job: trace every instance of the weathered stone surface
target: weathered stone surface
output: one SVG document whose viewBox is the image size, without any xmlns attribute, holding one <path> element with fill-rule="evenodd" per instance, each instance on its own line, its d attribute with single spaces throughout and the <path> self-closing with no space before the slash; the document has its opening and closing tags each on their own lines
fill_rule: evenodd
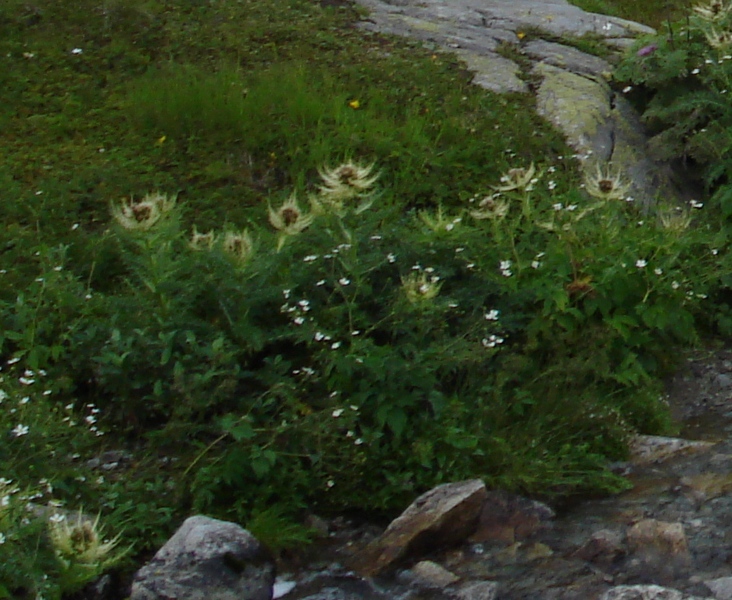
<svg viewBox="0 0 732 600">
<path fill-rule="evenodd" d="M 146 566 L 139 570 L 134 579 L 130 600 L 271 600 L 276 567 L 268 551 L 247 531 L 238 525 L 201 516 L 195 516 L 187 519 L 183 524 Z"/>
<path fill-rule="evenodd" d="M 608 62 L 598 57 L 588 54 L 570 46 L 543 40 L 533 40 L 524 45 L 522 49 L 524 54 L 540 62 L 554 66 L 573 73 L 595 77 L 604 73 L 610 75 L 613 68 Z"/>
<path fill-rule="evenodd" d="M 497 582 L 489 581 L 479 581 L 466 583 L 460 586 L 452 595 L 458 600 L 497 600 L 500 586 Z"/>
<path fill-rule="evenodd" d="M 660 436 L 639 435 L 634 437 L 630 444 L 631 462 L 635 465 L 643 465 L 660 462 L 668 459 L 691 453 L 707 451 L 715 445 L 709 442 L 687 440 Z"/>
<path fill-rule="evenodd" d="M 715 599 L 718 600 L 732 600 L 732 576 L 728 576 L 706 581 L 704 583 L 712 592 Z"/>
<path fill-rule="evenodd" d="M 426 560 L 418 563 L 405 573 L 405 579 L 411 583 L 423 588 L 444 588 L 459 581 L 459 577 L 435 562 Z"/>
<path fill-rule="evenodd" d="M 470 537 L 470 541 L 475 542 L 498 541 L 513 544 L 517 541 L 525 539 L 547 526 L 554 517 L 554 512 L 546 504 L 502 491 L 489 491 L 481 511 L 478 526 L 474 534 Z"/>
<path fill-rule="evenodd" d="M 600 597 L 600 600 L 704 600 L 696 596 L 687 595 L 677 590 L 663 587 L 656 585 L 624 585 L 617 586 L 609 590 Z"/>
<path fill-rule="evenodd" d="M 623 536 L 620 532 L 614 531 L 607 529 L 603 529 L 593 533 L 591 537 L 579 548 L 574 552 L 572 556 L 590 562 L 603 565 L 611 563 L 626 552 Z"/>
<path fill-rule="evenodd" d="M 653 519 L 644 519 L 630 527 L 627 532 L 627 540 L 629 551 L 645 562 L 665 569 L 678 571 L 691 564 L 691 559 L 688 549 L 687 540 L 682 523 L 665 522 Z"/>
<path fill-rule="evenodd" d="M 362 27 L 375 31 L 411 37 L 457 54 L 474 74 L 474 83 L 496 93 L 533 91 L 526 81 L 531 72 L 542 80 L 537 91 L 537 110 L 562 132 L 581 160 L 589 160 L 591 168 L 609 163 L 632 183 L 630 194 L 646 208 L 660 195 L 668 199 L 684 197 L 670 168 L 655 161 L 639 117 L 622 95 L 612 90 L 607 83 L 613 68 L 608 61 L 555 41 L 562 36 L 581 36 L 590 33 L 604 38 L 608 47 L 627 48 L 636 35 L 654 33 L 651 28 L 617 18 L 587 12 L 562 0 L 450 0 L 356 0 L 372 11 Z M 523 74 L 518 63 L 507 58 L 499 51 L 508 45 L 526 57 L 534 68 Z M 553 39 L 533 39 L 525 43 L 521 41 L 526 30 L 532 30 L 532 37 L 544 35 Z"/>
<path fill-rule="evenodd" d="M 417 498 L 402 514 L 390 524 L 385 532 L 356 557 L 353 565 L 355 570 L 364 575 L 373 575 L 394 564 L 406 556 L 457 543 L 468 537 L 474 530 L 487 493 L 484 483 L 478 479 L 463 482 L 446 484 L 439 486 Z"/>
</svg>

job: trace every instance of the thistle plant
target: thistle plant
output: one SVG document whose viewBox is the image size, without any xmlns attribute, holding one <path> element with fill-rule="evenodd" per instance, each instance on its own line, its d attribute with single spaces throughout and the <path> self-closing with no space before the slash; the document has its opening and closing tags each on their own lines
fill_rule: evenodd
<svg viewBox="0 0 732 600">
<path fill-rule="evenodd" d="M 92 521 L 79 510 L 75 520 L 61 513 L 56 513 L 49 518 L 49 536 L 52 546 L 61 566 L 60 579 L 62 588 L 70 592 L 77 591 L 125 557 L 126 551 L 114 551 L 120 540 L 119 535 L 110 540 L 104 540 L 99 524 L 100 516 Z"/>
<path fill-rule="evenodd" d="M 602 167 L 598 164 L 593 172 L 589 171 L 585 171 L 584 181 L 585 189 L 592 197 L 605 201 L 615 201 L 626 200 L 628 192 L 630 189 L 630 183 L 625 181 L 619 170 L 613 171 L 612 167 L 608 166 Z"/>
<path fill-rule="evenodd" d="M 279 208 L 275 210 L 269 204 L 268 211 L 268 216 L 270 224 L 280 233 L 277 245 L 278 250 L 281 249 L 288 237 L 294 236 L 301 233 L 311 225 L 315 217 L 312 213 L 310 214 L 305 213 L 300 207 L 295 194 L 293 193 L 288 198 Z"/>
<path fill-rule="evenodd" d="M 136 200 L 132 197 L 117 204 L 112 204 L 111 211 L 114 218 L 123 228 L 133 231 L 145 231 L 151 228 L 175 207 L 176 198 L 157 192 L 146 194 L 141 200 Z"/>
<path fill-rule="evenodd" d="M 349 160 L 334 168 L 322 167 L 318 171 L 323 183 L 318 188 L 320 193 L 315 203 L 324 205 L 327 210 L 334 212 L 340 216 L 344 216 L 345 211 L 352 210 L 356 214 L 360 214 L 372 206 L 374 199 L 371 189 L 379 177 L 379 173 L 373 174 L 374 164 L 364 166 Z"/>
</svg>

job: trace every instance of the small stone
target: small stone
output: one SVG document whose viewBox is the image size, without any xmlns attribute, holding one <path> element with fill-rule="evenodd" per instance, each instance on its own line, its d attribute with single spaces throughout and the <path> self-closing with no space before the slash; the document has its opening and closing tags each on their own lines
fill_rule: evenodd
<svg viewBox="0 0 732 600">
<path fill-rule="evenodd" d="M 579 548 L 574 552 L 572 556 L 590 562 L 598 564 L 609 564 L 626 552 L 623 543 L 623 536 L 618 532 L 605 529 L 594 532 L 591 537 Z"/>
<path fill-rule="evenodd" d="M 459 577 L 433 561 L 421 561 L 406 573 L 406 578 L 412 583 L 420 587 L 429 588 L 444 588 L 459 581 Z"/>
<path fill-rule="evenodd" d="M 453 595 L 457 600 L 494 600 L 498 597 L 499 583 L 491 581 L 478 581 L 476 582 L 471 582 L 461 585 Z"/>
</svg>

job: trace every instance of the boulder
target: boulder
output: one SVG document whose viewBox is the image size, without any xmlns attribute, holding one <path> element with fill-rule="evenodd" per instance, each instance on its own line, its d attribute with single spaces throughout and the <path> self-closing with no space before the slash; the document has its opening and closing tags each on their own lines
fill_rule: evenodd
<svg viewBox="0 0 732 600">
<path fill-rule="evenodd" d="M 662 587 L 657 585 L 620 585 L 612 588 L 603 594 L 599 600 L 714 600 L 710 598 L 703 599 L 696 596 L 688 595 L 674 589 Z"/>
<path fill-rule="evenodd" d="M 136 572 L 129 600 L 271 600 L 275 573 L 274 561 L 270 554 L 258 540 L 239 525 L 202 516 L 189 517 L 148 564 Z"/>
<path fill-rule="evenodd" d="M 353 567 L 356 571 L 365 576 L 375 575 L 410 555 L 414 556 L 430 550 L 456 544 L 466 539 L 475 529 L 482 506 L 487 496 L 485 485 L 481 480 L 469 480 L 461 482 L 440 485 L 417 498 L 400 516 L 391 523 L 383 534 L 356 556 Z"/>
</svg>

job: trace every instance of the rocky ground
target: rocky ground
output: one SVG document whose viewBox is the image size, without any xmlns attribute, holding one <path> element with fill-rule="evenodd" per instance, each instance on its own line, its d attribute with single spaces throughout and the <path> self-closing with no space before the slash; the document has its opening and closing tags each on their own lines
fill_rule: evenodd
<svg viewBox="0 0 732 600">
<path fill-rule="evenodd" d="M 680 600 L 695 597 L 728 600 L 732 597 L 732 443 L 727 433 L 732 427 L 732 351 L 707 351 L 693 352 L 668 384 L 669 400 L 687 441 L 657 438 L 639 438 L 631 461 L 615 466 L 635 483 L 632 490 L 611 498 L 585 501 L 555 516 L 549 507 L 524 499 L 490 493 L 477 532 L 458 545 L 422 555 L 418 553 L 370 578 L 357 575 L 362 549 L 383 531 L 371 525 L 355 528 L 342 519 L 321 526 L 330 528 L 323 546 L 316 550 L 319 559 L 297 573 L 283 573 L 276 590 L 286 598 L 315 600 L 428 599 L 583 600 L 629 598 Z"/>
</svg>

